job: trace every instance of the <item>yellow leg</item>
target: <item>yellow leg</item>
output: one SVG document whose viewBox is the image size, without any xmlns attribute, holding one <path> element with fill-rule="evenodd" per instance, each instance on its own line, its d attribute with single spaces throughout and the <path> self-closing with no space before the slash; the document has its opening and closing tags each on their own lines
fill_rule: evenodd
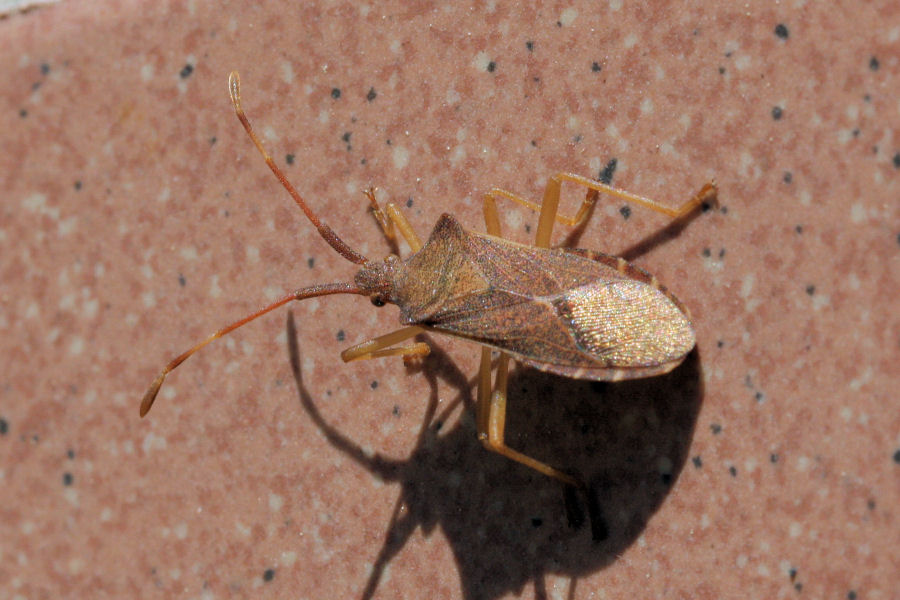
<svg viewBox="0 0 900 600">
<path fill-rule="evenodd" d="M 486 448 L 531 468 L 543 474 L 582 489 L 586 489 L 583 484 L 571 476 L 544 463 L 506 446 L 505 441 L 505 419 L 508 375 L 509 354 L 501 353 L 498 363 L 496 378 L 492 393 L 491 378 L 491 349 L 482 347 L 481 363 L 478 380 L 478 399 L 476 420 L 479 439 Z M 499 237 L 501 233 L 494 196 L 490 193 L 484 197 L 484 211 L 487 233 Z"/>
<path fill-rule="evenodd" d="M 595 192 L 602 193 L 633 203 L 638 204 L 676 219 L 689 214 L 705 202 L 715 204 L 717 189 L 715 183 L 711 181 L 704 185 L 696 195 L 676 209 L 671 208 L 649 199 L 582 176 L 568 173 L 560 173 L 551 177 L 547 182 L 541 204 L 536 204 L 508 191 L 497 189 L 491 190 L 487 196 L 492 204 L 495 197 L 506 198 L 533 210 L 540 210 L 540 215 L 535 245 L 539 247 L 549 247 L 554 222 L 558 222 L 571 226 L 580 226 L 590 213 L 590 209 L 596 200 L 597 194 L 588 194 L 574 217 L 569 217 L 557 214 L 562 182 L 567 181 L 583 186 Z M 496 206 L 491 209 L 496 220 Z M 485 207 L 486 216 L 489 209 Z"/>
<path fill-rule="evenodd" d="M 417 252 L 423 245 L 408 221 L 405 216 L 395 204 L 391 203 L 386 204 L 383 210 L 376 200 L 374 188 L 370 188 L 364 191 L 370 202 L 372 212 L 389 241 L 393 242 L 396 238 L 395 227 L 401 234 L 407 242 L 413 252 Z"/>
<path fill-rule="evenodd" d="M 347 362 L 392 356 L 403 356 L 405 360 L 415 357 L 424 357 L 430 353 L 430 347 L 424 343 L 417 343 L 410 346 L 396 347 L 392 346 L 427 330 L 423 327 L 417 326 L 409 326 L 362 343 L 347 349 L 341 353 L 342 361 Z"/>
</svg>

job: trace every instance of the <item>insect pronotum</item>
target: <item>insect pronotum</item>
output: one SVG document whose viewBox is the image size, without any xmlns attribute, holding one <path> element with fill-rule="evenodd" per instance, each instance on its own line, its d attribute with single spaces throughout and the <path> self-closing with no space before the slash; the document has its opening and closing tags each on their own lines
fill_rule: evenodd
<svg viewBox="0 0 900 600">
<path fill-rule="evenodd" d="M 328 283 L 301 288 L 218 331 L 169 362 L 148 388 L 139 409 L 142 417 L 149 411 L 167 375 L 200 348 L 241 326 L 289 302 L 333 294 L 355 294 L 369 297 L 374 305 L 396 304 L 404 327 L 342 351 L 344 362 L 392 356 L 412 357 L 428 355 L 429 347 L 424 343 L 397 345 L 423 332 L 436 332 L 473 341 L 483 346 L 478 382 L 477 435 L 487 448 L 567 484 L 584 489 L 583 483 L 571 475 L 508 447 L 504 440 L 508 362 L 510 357 L 533 368 L 573 378 L 616 381 L 664 374 L 676 367 L 695 346 L 695 337 L 687 308 L 645 271 L 617 257 L 586 250 L 549 247 L 554 222 L 577 227 L 586 221 L 599 191 L 678 219 L 716 200 L 716 185 L 709 181 L 694 197 L 676 209 L 577 175 L 561 173 L 549 178 L 540 206 L 496 187 L 486 194 L 483 205 L 487 234 L 466 231 L 449 213 L 441 216 L 426 243 L 422 243 L 399 208 L 390 202 L 381 209 L 371 188 L 366 192 L 374 214 L 389 240 L 395 240 L 395 227 L 409 244 L 412 254 L 404 259 L 392 254 L 381 260 L 370 260 L 349 247 L 307 204 L 265 150 L 242 109 L 238 73 L 229 75 L 229 93 L 238 119 L 276 177 L 322 236 L 341 256 L 361 267 L 351 282 Z M 534 247 L 501 239 L 496 199 L 503 198 L 540 212 Z M 561 184 L 565 180 L 591 189 L 574 218 L 558 214 Z M 501 351 L 493 384 L 491 350 Z"/>
</svg>

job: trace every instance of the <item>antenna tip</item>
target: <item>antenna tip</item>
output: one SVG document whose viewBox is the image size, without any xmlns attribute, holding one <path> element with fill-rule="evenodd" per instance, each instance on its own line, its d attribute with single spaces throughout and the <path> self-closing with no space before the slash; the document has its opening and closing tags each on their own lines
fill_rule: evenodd
<svg viewBox="0 0 900 600">
<path fill-rule="evenodd" d="M 228 80 L 229 94 L 233 104 L 237 110 L 240 108 L 240 79 L 238 71 L 232 71 L 229 75 Z"/>
<path fill-rule="evenodd" d="M 164 371 L 153 381 L 144 396 L 140 406 L 140 417 L 143 418 L 150 410 L 165 379 L 167 372 Z"/>
</svg>

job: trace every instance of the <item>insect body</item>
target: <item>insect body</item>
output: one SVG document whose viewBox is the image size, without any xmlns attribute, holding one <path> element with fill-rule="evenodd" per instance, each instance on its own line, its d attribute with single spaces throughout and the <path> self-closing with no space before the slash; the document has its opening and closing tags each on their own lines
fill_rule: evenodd
<svg viewBox="0 0 900 600">
<path fill-rule="evenodd" d="M 489 449 L 573 486 L 585 487 L 577 478 L 505 446 L 504 435 L 507 377 L 509 356 L 535 368 L 570 377 L 600 380 L 628 379 L 666 373 L 678 365 L 696 344 L 687 309 L 651 275 L 619 258 L 584 250 L 549 247 L 553 224 L 557 221 L 577 227 L 587 219 L 599 191 L 677 218 L 687 215 L 702 204 L 715 202 L 716 186 L 711 182 L 677 210 L 586 178 L 563 173 L 550 178 L 540 206 L 498 188 L 490 191 L 483 202 L 488 235 L 466 231 L 450 214 L 441 217 L 424 245 L 398 208 L 390 203 L 381 209 L 371 189 L 366 194 L 387 238 L 394 240 L 396 227 L 413 252 L 406 260 L 394 255 L 373 262 L 350 248 L 309 208 L 263 147 L 241 108 L 238 74 L 234 71 L 229 78 L 229 91 L 238 118 L 271 169 L 322 236 L 344 258 L 361 266 L 352 283 L 321 284 L 298 290 L 220 330 L 171 361 L 151 384 L 139 408 L 142 417 L 149 411 L 167 374 L 205 345 L 256 318 L 294 300 L 340 293 L 368 296 L 377 307 L 391 302 L 399 307 L 405 327 L 343 351 L 341 358 L 346 361 L 392 356 L 415 357 L 429 353 L 427 344 L 397 345 L 423 332 L 433 331 L 477 342 L 483 347 L 479 374 L 477 423 L 479 439 Z M 535 246 L 518 244 L 501 238 L 495 199 L 508 199 L 540 212 Z M 557 214 L 562 181 L 574 182 L 590 190 L 574 219 Z M 491 349 L 501 351 L 493 386 Z"/>
</svg>

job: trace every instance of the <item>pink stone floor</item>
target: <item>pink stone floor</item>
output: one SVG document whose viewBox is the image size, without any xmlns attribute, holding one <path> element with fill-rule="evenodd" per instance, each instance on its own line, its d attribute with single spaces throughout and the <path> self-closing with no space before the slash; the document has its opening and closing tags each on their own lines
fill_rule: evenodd
<svg viewBox="0 0 900 600">
<path fill-rule="evenodd" d="M 511 8 L 515 3 L 360 2 L 65 2 L 0 19 L 0 599 L 77 598 L 766 598 L 897 599 L 900 595 L 900 7 L 896 1 L 643 3 L 614 0 Z M 278 164 L 332 227 L 361 253 L 378 258 L 390 251 L 359 191 L 370 185 L 402 206 L 422 237 L 444 211 L 481 230 L 481 194 L 496 185 L 539 200 L 547 176 L 559 171 L 612 176 L 613 184 L 675 207 L 715 177 L 722 203 L 677 232 L 640 244 L 668 223 L 660 214 L 604 199 L 577 244 L 627 256 L 672 289 L 694 313 L 699 349 L 671 375 L 621 384 L 579 383 L 521 368 L 511 374 L 509 444 L 586 477 L 598 507 L 590 520 L 582 497 L 567 505 L 561 486 L 481 448 L 471 418 L 478 349 L 462 341 L 430 336 L 434 354 L 417 367 L 394 359 L 342 364 L 341 349 L 397 327 L 397 312 L 348 295 L 320 298 L 279 310 L 205 349 L 173 373 L 148 418 L 138 419 L 140 397 L 162 364 L 209 333 L 298 286 L 351 279 L 354 269 L 323 242 L 268 171 L 233 115 L 225 84 L 231 69 L 242 73 L 244 105 Z M 500 219 L 509 237 L 527 243 L 535 215 L 511 204 Z M 584 191 L 565 187 L 564 210 L 573 213 Z"/>
</svg>

